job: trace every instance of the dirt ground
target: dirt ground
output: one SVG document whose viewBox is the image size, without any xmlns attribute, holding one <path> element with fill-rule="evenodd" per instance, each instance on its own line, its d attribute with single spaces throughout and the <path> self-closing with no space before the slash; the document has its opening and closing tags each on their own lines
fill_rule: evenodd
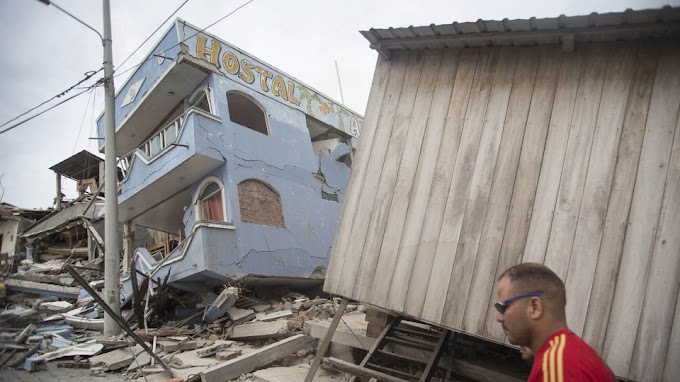
<svg viewBox="0 0 680 382">
<path fill-rule="evenodd" d="M 81 382 L 88 382 L 107 381 L 118 382 L 129 381 L 120 373 L 112 372 L 99 375 L 93 375 L 89 369 L 80 369 L 58 368 L 56 362 L 49 362 L 46 370 L 41 370 L 33 372 L 28 372 L 24 370 L 6 369 L 0 370 L 0 382 L 54 382 L 58 381 Z"/>
</svg>

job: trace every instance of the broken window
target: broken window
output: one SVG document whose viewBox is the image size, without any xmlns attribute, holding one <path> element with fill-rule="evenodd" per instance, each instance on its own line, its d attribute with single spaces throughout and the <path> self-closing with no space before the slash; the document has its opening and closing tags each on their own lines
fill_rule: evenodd
<svg viewBox="0 0 680 382">
<path fill-rule="evenodd" d="M 267 185 L 259 181 L 252 179 L 241 182 L 238 186 L 238 191 L 241 217 L 241 221 L 270 226 L 285 228 L 282 210 L 282 206 L 279 194 Z"/>
<path fill-rule="evenodd" d="M 189 101 L 190 107 L 194 107 L 202 110 L 212 114 L 210 103 L 208 95 L 206 88 L 201 88 L 195 92 L 192 96 Z"/>
<path fill-rule="evenodd" d="M 229 91 L 226 94 L 230 118 L 231 121 L 245 127 L 263 134 L 265 135 L 269 135 L 268 131 L 266 114 L 264 108 L 257 103 L 254 99 L 242 93 L 234 91 Z"/>
<path fill-rule="evenodd" d="M 200 216 L 199 215 L 200 220 L 217 221 L 224 221 L 223 195 L 222 192 L 223 187 L 216 182 L 212 181 L 206 184 L 205 184 L 199 194 Z"/>
</svg>

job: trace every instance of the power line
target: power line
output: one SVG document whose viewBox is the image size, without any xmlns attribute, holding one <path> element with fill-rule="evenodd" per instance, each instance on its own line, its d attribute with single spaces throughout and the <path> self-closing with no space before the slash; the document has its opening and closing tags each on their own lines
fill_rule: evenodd
<svg viewBox="0 0 680 382">
<path fill-rule="evenodd" d="M 255 0 L 249 0 L 232 11 L 211 24 L 203 28 L 192 35 L 177 43 L 166 50 L 172 49 L 178 46 L 182 43 L 188 40 L 205 31 L 209 28 L 215 25 L 240 10 L 240 9 L 253 2 Z M 142 65 L 147 61 L 153 58 L 153 56 L 145 59 L 139 63 L 124 71 L 114 75 L 114 78 L 122 75 L 128 72 L 137 68 Z"/>
<path fill-rule="evenodd" d="M 90 102 L 92 100 L 92 96 L 95 91 L 91 91 L 89 95 L 88 100 L 86 104 L 84 109 L 85 109 L 82 117 L 80 127 L 73 146 L 72 155 L 75 154 L 75 150 L 76 150 L 79 138 L 82 131 L 82 130 L 87 113 Z"/>
<path fill-rule="evenodd" d="M 81 95 L 90 90 L 89 88 L 67 98 L 45 110 L 42 111 L 28 118 L 9 127 L 0 131 L 0 134 L 3 134 L 29 121 L 59 106 L 68 101 Z M 97 86 L 96 84 L 91 87 Z"/>
<path fill-rule="evenodd" d="M 149 39 L 163 27 L 167 22 L 169 20 L 190 0 L 185 0 L 178 8 L 159 25 L 141 44 L 124 60 L 123 61 L 118 67 L 122 67 L 144 44 L 149 41 Z"/>
<path fill-rule="evenodd" d="M 77 83 L 67 89 L 45 101 L 34 107 L 21 114 L 20 114 L 13 118 L 7 121 L 0 125 L 2 127 L 29 113 L 34 110 L 57 98 L 61 97 L 78 86 L 79 85 L 88 80 L 93 76 L 104 69 L 102 68 L 98 69 L 100 70 L 87 72 L 85 74 L 85 78 L 81 80 Z M 86 88 L 89 89 L 90 87 Z"/>
</svg>

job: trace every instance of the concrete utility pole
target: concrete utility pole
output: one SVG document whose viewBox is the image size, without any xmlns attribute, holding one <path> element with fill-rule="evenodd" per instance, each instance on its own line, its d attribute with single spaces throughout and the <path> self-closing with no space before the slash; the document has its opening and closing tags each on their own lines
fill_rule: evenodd
<svg viewBox="0 0 680 382">
<path fill-rule="evenodd" d="M 117 167 L 115 137 L 115 94 L 113 76 L 112 49 L 110 12 L 110 0 L 103 0 L 103 18 L 104 34 L 103 38 L 104 52 L 105 100 L 105 197 L 105 294 L 106 302 L 116 314 L 120 314 L 120 266 L 117 225 L 118 221 L 118 190 Z M 104 323 L 104 336 L 111 336 L 119 334 L 121 330 L 113 317 L 107 312 Z"/>
<path fill-rule="evenodd" d="M 111 25 L 110 18 L 110 0 L 103 0 L 103 17 L 104 35 L 102 36 L 97 30 L 49 0 L 37 0 L 46 5 L 51 5 L 55 7 L 99 35 L 104 48 L 105 98 L 105 196 L 106 200 L 105 209 L 105 301 L 116 314 L 120 315 L 120 266 L 117 225 L 118 219 L 118 203 L 117 198 L 118 190 L 117 167 L 115 137 L 115 94 L 113 76 Z M 121 330 L 113 317 L 106 312 L 105 317 L 104 335 L 111 336 L 119 334 Z"/>
</svg>

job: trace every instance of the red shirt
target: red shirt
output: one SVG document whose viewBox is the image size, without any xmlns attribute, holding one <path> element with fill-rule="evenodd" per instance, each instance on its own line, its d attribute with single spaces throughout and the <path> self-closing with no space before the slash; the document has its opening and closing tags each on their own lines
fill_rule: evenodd
<svg viewBox="0 0 680 382">
<path fill-rule="evenodd" d="M 604 381 L 610 382 L 617 380 L 606 364 L 588 344 L 568 329 L 561 329 L 553 334 L 536 353 L 528 382 L 537 382 Z"/>
</svg>

